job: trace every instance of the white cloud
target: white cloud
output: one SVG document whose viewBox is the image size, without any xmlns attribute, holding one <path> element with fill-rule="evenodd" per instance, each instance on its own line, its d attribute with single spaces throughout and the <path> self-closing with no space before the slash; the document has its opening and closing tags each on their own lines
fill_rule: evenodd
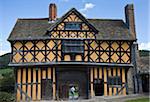
<svg viewBox="0 0 150 102">
<path fill-rule="evenodd" d="M 150 42 L 146 43 L 140 43 L 139 46 L 139 50 L 150 50 Z"/>
<path fill-rule="evenodd" d="M 95 5 L 92 3 L 87 3 L 83 6 L 85 7 L 79 10 L 82 12 L 88 11 L 88 10 L 93 8 Z"/>
<path fill-rule="evenodd" d="M 4 46 L 8 46 L 4 41 L 3 43 L 1 38 L 0 41 L 0 56 L 6 53 L 11 52 L 9 48 L 8 51 L 6 48 L 4 51 L 4 48 L 3 50 Z"/>
<path fill-rule="evenodd" d="M 9 51 L 0 51 L 0 56 L 4 54 L 11 52 Z"/>
</svg>

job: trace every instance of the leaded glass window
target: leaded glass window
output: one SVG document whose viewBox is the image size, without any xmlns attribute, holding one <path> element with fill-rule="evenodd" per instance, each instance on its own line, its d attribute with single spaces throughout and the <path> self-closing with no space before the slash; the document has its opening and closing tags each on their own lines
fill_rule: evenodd
<svg viewBox="0 0 150 102">
<path fill-rule="evenodd" d="M 65 23 L 65 30 L 81 30 L 81 24 L 77 22 L 69 22 Z"/>
<path fill-rule="evenodd" d="M 108 84 L 111 85 L 121 85 L 121 78 L 117 76 L 110 76 L 112 77 L 108 77 Z"/>
<path fill-rule="evenodd" d="M 76 54 L 84 53 L 84 45 L 82 40 L 64 40 L 63 42 L 63 46 L 62 50 L 64 54 L 73 54 L 71 53 Z"/>
</svg>

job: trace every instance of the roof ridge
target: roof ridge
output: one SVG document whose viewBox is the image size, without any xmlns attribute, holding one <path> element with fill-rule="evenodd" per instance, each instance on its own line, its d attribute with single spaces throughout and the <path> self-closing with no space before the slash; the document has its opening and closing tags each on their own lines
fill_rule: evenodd
<svg viewBox="0 0 150 102">
<path fill-rule="evenodd" d="M 18 18 L 18 20 L 48 20 L 48 18 Z"/>
<path fill-rule="evenodd" d="M 74 13 L 79 17 L 79 19 L 83 20 L 86 25 L 87 25 L 92 29 L 94 30 L 92 31 L 98 32 L 98 31 L 93 25 L 89 23 L 85 17 L 76 9 L 75 8 L 71 8 L 68 12 L 64 14 L 61 18 L 56 21 L 57 22 L 53 24 L 50 29 L 47 30 L 50 31 L 53 29 L 55 28 L 53 27 L 55 27 L 60 23 L 73 12 Z"/>
<path fill-rule="evenodd" d="M 105 18 L 107 19 L 103 18 L 105 19 L 101 18 L 87 18 L 87 20 L 101 20 L 114 21 L 123 21 L 123 19 L 109 19 Z M 48 20 L 48 18 L 18 18 L 18 20 Z"/>
<path fill-rule="evenodd" d="M 107 19 L 103 18 L 105 19 L 101 18 L 87 18 L 87 20 L 101 20 L 114 21 L 123 21 L 123 19 L 108 19 L 110 18 Z"/>
</svg>

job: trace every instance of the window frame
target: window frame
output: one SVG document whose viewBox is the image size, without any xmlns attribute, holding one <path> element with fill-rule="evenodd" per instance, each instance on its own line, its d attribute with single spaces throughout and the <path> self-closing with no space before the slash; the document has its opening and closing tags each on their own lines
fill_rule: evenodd
<svg viewBox="0 0 150 102">
<path fill-rule="evenodd" d="M 122 84 L 121 77 L 119 76 L 109 76 L 108 79 L 107 83 L 109 84 L 107 85 L 114 87 L 112 86 L 116 87 L 116 86 L 120 87 Z"/>
<path fill-rule="evenodd" d="M 63 54 L 83 54 L 84 52 L 84 44 L 83 40 L 78 40 L 76 39 L 72 40 L 68 39 L 70 40 L 63 40 L 62 46 L 62 50 Z M 67 48 L 68 50 L 66 50 Z M 69 49 L 70 49 L 71 50 L 69 50 Z"/>
<path fill-rule="evenodd" d="M 81 22 L 65 22 L 65 27 L 64 25 L 65 30 L 82 30 L 82 26 Z M 78 25 L 78 28 L 74 28 L 75 26 L 76 25 Z M 69 25 L 72 26 L 70 25 L 74 26 L 74 27 L 70 27 L 69 29 Z M 68 27 L 68 28 L 67 29 L 67 27 Z M 74 25 L 73 25 L 73 24 L 74 24 Z"/>
</svg>

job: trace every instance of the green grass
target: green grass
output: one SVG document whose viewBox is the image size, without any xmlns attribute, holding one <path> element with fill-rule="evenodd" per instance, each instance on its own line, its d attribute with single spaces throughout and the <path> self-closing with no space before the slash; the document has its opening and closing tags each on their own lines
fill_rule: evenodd
<svg viewBox="0 0 150 102">
<path fill-rule="evenodd" d="M 150 98 L 138 98 L 140 99 L 131 100 L 125 101 L 128 102 L 150 102 L 149 99 Z"/>
</svg>

